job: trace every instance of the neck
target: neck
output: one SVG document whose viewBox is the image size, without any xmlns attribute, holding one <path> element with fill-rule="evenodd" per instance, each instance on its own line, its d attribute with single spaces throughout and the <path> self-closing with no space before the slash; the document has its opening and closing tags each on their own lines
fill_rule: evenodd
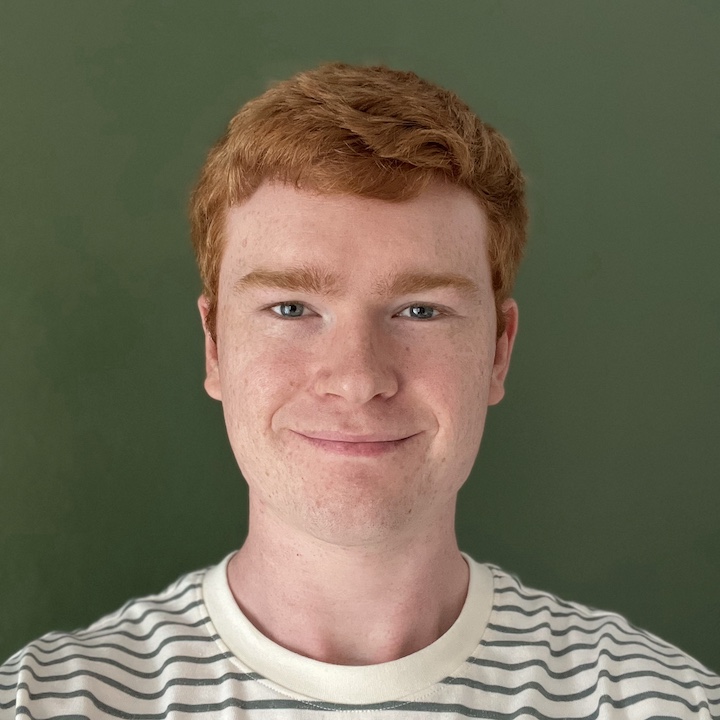
<svg viewBox="0 0 720 720">
<path fill-rule="evenodd" d="M 468 568 L 457 547 L 451 513 L 450 521 L 423 532 L 352 546 L 334 544 L 282 525 L 274 518 L 260 514 L 253 515 L 252 511 L 247 541 L 227 566 L 230 588 L 240 608 L 253 625 L 275 643 L 301 655 L 324 662 L 342 665 L 369 665 L 399 659 L 430 645 L 448 630 L 460 614 L 468 589 Z"/>
</svg>

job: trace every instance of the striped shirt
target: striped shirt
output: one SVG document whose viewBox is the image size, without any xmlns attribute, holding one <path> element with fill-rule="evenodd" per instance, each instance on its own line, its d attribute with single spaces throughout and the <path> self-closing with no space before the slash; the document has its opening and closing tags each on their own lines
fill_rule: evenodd
<svg viewBox="0 0 720 720">
<path fill-rule="evenodd" d="M 88 719 L 129 718 L 149 720 L 168 718 L 277 720 L 320 719 L 339 714 L 360 720 L 396 720 L 433 715 L 444 718 L 550 719 L 643 718 L 720 718 L 720 678 L 673 646 L 633 626 L 616 614 L 594 610 L 527 587 L 496 566 L 479 564 L 466 556 L 471 576 L 465 605 L 453 626 L 432 645 L 397 661 L 365 666 L 342 666 L 319 662 L 291 652 L 261 635 L 240 611 L 228 587 L 226 569 L 230 555 L 219 565 L 183 576 L 161 593 L 133 601 L 84 630 L 69 633 L 52 632 L 27 645 L 0 667 L 0 719 Z"/>
</svg>

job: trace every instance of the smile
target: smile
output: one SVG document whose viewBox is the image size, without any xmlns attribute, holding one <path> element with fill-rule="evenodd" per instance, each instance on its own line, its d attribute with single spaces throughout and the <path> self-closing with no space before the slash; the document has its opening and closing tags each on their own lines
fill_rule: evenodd
<svg viewBox="0 0 720 720">
<path fill-rule="evenodd" d="M 395 451 L 412 439 L 414 435 L 403 439 L 390 441 L 354 442 L 330 440 L 326 440 L 310 437 L 296 433 L 304 440 L 308 443 L 317 448 L 324 451 L 340 455 L 370 457 L 381 455 Z"/>
</svg>

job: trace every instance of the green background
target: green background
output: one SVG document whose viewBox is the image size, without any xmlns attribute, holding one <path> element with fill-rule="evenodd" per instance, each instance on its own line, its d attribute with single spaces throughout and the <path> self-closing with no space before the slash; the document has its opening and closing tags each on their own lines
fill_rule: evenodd
<svg viewBox="0 0 720 720">
<path fill-rule="evenodd" d="M 220 406 L 203 394 L 203 342 L 195 302 L 200 287 L 188 239 L 185 203 L 206 153 L 239 106 L 275 81 L 325 60 L 378 63 L 410 69 L 456 91 L 509 138 L 528 176 L 532 217 L 529 250 L 516 287 L 522 318 L 505 401 L 490 412 L 483 448 L 459 502 L 458 533 L 463 550 L 518 574 L 525 583 L 594 606 L 617 611 L 720 670 L 720 426 L 719 57 L 720 3 L 705 1 L 413 1 L 316 2 L 285 0 L 168 2 L 4 0 L 0 6 L 0 483 L 0 655 L 4 657 L 42 632 L 86 625 L 131 597 L 159 590 L 182 573 L 217 561 L 242 542 L 246 528 L 246 492 L 226 437 Z"/>
</svg>

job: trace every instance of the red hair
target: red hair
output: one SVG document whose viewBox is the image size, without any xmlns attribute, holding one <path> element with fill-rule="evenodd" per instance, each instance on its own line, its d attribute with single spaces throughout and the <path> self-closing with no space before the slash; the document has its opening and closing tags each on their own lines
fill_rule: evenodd
<svg viewBox="0 0 720 720">
<path fill-rule="evenodd" d="M 193 246 L 210 309 L 205 324 L 215 340 L 219 272 L 224 243 L 224 229 L 227 209 L 248 199 L 264 180 L 278 180 L 323 193 L 346 193 L 398 202 L 416 196 L 434 179 L 440 178 L 471 191 L 482 205 L 489 223 L 488 251 L 496 308 L 498 338 L 506 327 L 501 305 L 510 295 L 526 241 L 527 213 L 524 196 L 524 178 L 507 142 L 495 129 L 480 120 L 457 95 L 411 73 L 380 66 L 364 67 L 332 62 L 276 84 L 246 104 L 235 114 L 222 138 L 211 149 L 190 200 L 189 211 Z"/>
</svg>

